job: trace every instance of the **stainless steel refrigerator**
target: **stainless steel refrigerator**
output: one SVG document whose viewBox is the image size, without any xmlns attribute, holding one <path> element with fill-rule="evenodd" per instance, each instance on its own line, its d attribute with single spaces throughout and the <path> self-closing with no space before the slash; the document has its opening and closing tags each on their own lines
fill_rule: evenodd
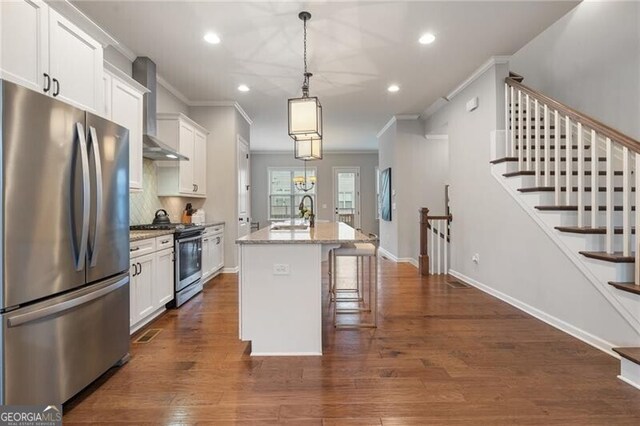
<svg viewBox="0 0 640 426">
<path fill-rule="evenodd" d="M 0 305 L 2 324 L 0 331 L 0 404 L 58 404 L 67 400 L 111 367 L 127 357 L 129 349 L 129 194 L 128 130 L 97 116 L 20 86 L 0 80 L 0 122 L 2 210 L 1 217 L 2 251 Z"/>
</svg>

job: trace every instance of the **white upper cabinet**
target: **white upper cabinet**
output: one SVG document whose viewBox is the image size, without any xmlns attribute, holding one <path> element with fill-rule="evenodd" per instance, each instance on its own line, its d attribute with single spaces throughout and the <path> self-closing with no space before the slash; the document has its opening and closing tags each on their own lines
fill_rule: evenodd
<svg viewBox="0 0 640 426">
<path fill-rule="evenodd" d="M 50 80 L 46 76 L 49 70 L 48 58 L 49 56 L 48 7 L 42 0 L 26 0 L 22 1 L 0 1 L 0 65 L 2 78 L 9 80 L 37 91 L 44 91 L 46 83 L 50 86 Z"/>
<path fill-rule="evenodd" d="M 207 147 L 206 145 L 207 141 L 207 137 L 205 133 L 196 130 L 195 133 L 193 160 L 193 179 L 197 195 L 206 196 L 206 169 Z"/>
<path fill-rule="evenodd" d="M 52 9 L 49 10 L 49 60 L 52 83 L 53 96 L 69 103 L 75 104 L 87 110 L 99 111 L 102 104 L 102 94 L 103 52 L 102 46 L 88 35 Z"/>
<path fill-rule="evenodd" d="M 148 90 L 131 78 L 111 65 L 105 62 L 105 69 L 103 81 L 103 88 L 105 101 L 102 113 L 106 118 L 120 125 L 129 129 L 129 154 L 130 170 L 129 185 L 130 189 L 135 191 L 142 190 L 143 178 L 143 109 L 144 94 Z"/>
<path fill-rule="evenodd" d="M 103 50 L 102 45 L 40 0 L 0 1 L 0 65 L 2 78 L 6 79 L 52 96 L 81 108 L 101 113 L 103 101 Z"/>
<path fill-rule="evenodd" d="M 182 114 L 174 114 L 158 113 L 158 138 L 190 159 L 186 161 L 177 161 L 157 162 L 158 184 L 158 196 L 185 196 L 197 198 L 206 198 L 206 157 L 207 131 L 189 118 Z"/>
</svg>

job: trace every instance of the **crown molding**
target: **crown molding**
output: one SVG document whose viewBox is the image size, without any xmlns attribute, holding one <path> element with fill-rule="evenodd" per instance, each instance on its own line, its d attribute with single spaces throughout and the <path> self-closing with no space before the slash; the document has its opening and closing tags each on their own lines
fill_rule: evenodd
<svg viewBox="0 0 640 426">
<path fill-rule="evenodd" d="M 157 83 L 164 87 L 164 88 L 177 98 L 182 102 L 188 106 L 190 105 L 190 102 L 188 98 L 172 85 L 161 76 L 158 73 L 157 78 Z"/>
<path fill-rule="evenodd" d="M 193 107 L 234 107 L 241 115 L 246 121 L 250 125 L 254 124 L 250 117 L 237 101 L 192 101 L 188 103 L 188 106 Z"/>
<path fill-rule="evenodd" d="M 102 45 L 103 48 L 109 45 L 116 47 L 120 45 L 118 41 L 83 12 L 67 0 L 62 1 L 58 0 L 45 0 L 45 3 L 71 22 L 76 26 L 88 34 Z"/>
<path fill-rule="evenodd" d="M 448 140 L 448 134 L 426 134 L 425 137 L 428 140 Z"/>
<path fill-rule="evenodd" d="M 380 136 L 386 132 L 396 121 L 405 120 L 415 120 L 421 117 L 420 116 L 419 114 L 399 114 L 397 115 L 393 115 L 390 119 L 376 135 L 376 138 L 380 138 Z"/>
<path fill-rule="evenodd" d="M 465 89 L 490 69 L 496 65 L 504 64 L 508 64 L 512 56 L 492 56 L 472 73 L 469 77 L 464 80 L 446 96 L 438 99 L 425 110 L 421 115 L 423 119 L 425 119 L 431 116 Z"/>
</svg>

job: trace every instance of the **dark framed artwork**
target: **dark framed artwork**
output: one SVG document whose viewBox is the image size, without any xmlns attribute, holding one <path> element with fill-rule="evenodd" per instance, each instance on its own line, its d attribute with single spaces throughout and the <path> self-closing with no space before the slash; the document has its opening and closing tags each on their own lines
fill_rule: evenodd
<svg viewBox="0 0 640 426">
<path fill-rule="evenodd" d="M 391 177 L 391 168 L 386 168 L 388 169 L 383 170 L 380 176 L 380 215 L 383 220 L 388 221 L 392 221 L 392 200 Z"/>
</svg>

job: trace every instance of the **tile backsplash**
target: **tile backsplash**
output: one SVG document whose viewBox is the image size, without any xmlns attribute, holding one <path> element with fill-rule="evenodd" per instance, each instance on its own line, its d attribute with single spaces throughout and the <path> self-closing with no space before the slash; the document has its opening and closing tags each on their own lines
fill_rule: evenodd
<svg viewBox="0 0 640 426">
<path fill-rule="evenodd" d="M 144 159 L 143 164 L 143 190 L 140 192 L 130 192 L 130 225 L 134 225 L 151 223 L 154 217 L 155 213 L 158 209 L 165 209 L 170 216 L 172 222 L 179 222 L 186 203 L 191 202 L 194 208 L 201 208 L 205 199 L 197 199 L 182 197 L 158 197 L 157 192 L 157 184 L 156 165 L 154 161 L 148 159 Z"/>
</svg>

